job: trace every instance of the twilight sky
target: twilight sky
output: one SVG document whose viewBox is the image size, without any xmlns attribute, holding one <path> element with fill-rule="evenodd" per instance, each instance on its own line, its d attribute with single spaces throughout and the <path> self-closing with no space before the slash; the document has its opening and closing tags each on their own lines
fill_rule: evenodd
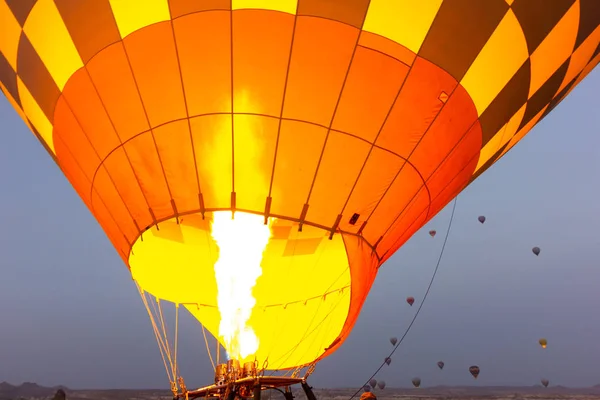
<svg viewBox="0 0 600 400">
<path fill-rule="evenodd" d="M 600 200 L 600 114 L 599 110 L 600 72 L 594 71 L 514 149 L 460 195 L 447 247 L 434 285 L 418 319 L 391 362 L 378 376 L 390 386 L 408 386 L 412 377 L 420 376 L 423 384 L 532 385 L 545 376 L 553 385 L 588 386 L 599 383 L 600 285 Z M 73 388 L 168 388 L 168 383 L 148 317 L 126 269 L 103 232 L 65 178 L 2 95 L 0 100 L 0 223 L 4 229 L 0 230 L 0 379 L 15 383 L 32 380 L 45 385 L 64 384 Z M 438 258 L 451 211 L 451 203 L 383 266 L 354 330 L 340 350 L 319 364 L 310 383 L 318 387 L 360 387 L 392 349 L 388 337 L 402 335 L 422 298 Z M 213 377 L 199 327 L 188 318 L 182 321 L 181 347 L 189 351 L 179 359 L 189 387 L 208 383 Z M 481 366 L 480 378 L 474 382 L 467 370 L 472 363 Z M 409 294 L 417 299 L 412 309 L 403 301 Z M 546 336 L 549 346 L 544 352 L 536 342 Z M 534 257 L 531 247 L 541 246 L 541 256 Z M 442 372 L 434 364 L 440 359 L 447 364 Z M 478 224 L 477 215 L 487 216 L 485 225 Z M 439 232 L 433 240 L 427 233 L 432 228 Z"/>
</svg>

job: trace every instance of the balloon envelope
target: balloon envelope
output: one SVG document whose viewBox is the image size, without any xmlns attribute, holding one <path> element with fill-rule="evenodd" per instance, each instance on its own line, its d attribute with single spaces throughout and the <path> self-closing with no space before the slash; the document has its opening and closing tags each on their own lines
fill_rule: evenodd
<svg viewBox="0 0 600 400">
<path fill-rule="evenodd" d="M 579 4 L 564 8 L 560 1 L 546 2 L 543 9 L 524 1 L 519 9 L 501 1 L 450 2 L 328 1 L 307 0 L 236 2 L 165 0 L 128 3 L 111 0 L 79 1 L 1 1 L 0 80 L 2 92 L 63 172 L 97 220 L 141 289 L 160 299 L 181 304 L 223 343 L 215 264 L 222 251 L 211 234 L 216 212 L 232 211 L 271 219 L 268 243 L 261 251 L 260 273 L 252 290 L 255 305 L 248 320 L 259 342 L 257 352 L 244 360 L 269 361 L 268 369 L 284 369 L 309 364 L 334 352 L 349 336 L 380 265 L 470 183 L 510 150 L 596 66 L 598 13 L 579 11 Z M 256 237 L 240 230 L 239 246 L 228 252 L 241 254 Z M 296 332 L 312 332 L 302 339 Z"/>
<path fill-rule="evenodd" d="M 377 380 L 376 379 L 372 379 L 369 381 L 369 385 L 373 388 L 375 388 L 377 384 Z"/>
<path fill-rule="evenodd" d="M 546 348 L 547 346 L 547 339 L 543 338 L 540 338 L 539 341 L 538 341 L 542 348 Z"/>
<path fill-rule="evenodd" d="M 390 342 L 394 347 L 397 344 L 398 340 L 396 337 L 392 337 L 390 338 Z"/>
<path fill-rule="evenodd" d="M 411 297 L 407 297 L 406 302 L 411 306 L 413 305 L 415 300 L 414 297 L 410 296 Z"/>
<path fill-rule="evenodd" d="M 421 379 L 417 377 L 412 379 L 412 383 L 414 387 L 419 387 L 421 383 Z"/>
<path fill-rule="evenodd" d="M 539 255 L 541 251 L 539 247 L 534 247 L 533 246 L 532 251 L 537 257 Z"/>
<path fill-rule="evenodd" d="M 439 361 L 438 360 L 437 365 L 440 369 L 443 369 L 445 364 L 443 361 Z"/>
<path fill-rule="evenodd" d="M 478 366 L 474 365 L 474 366 L 469 367 L 469 371 L 476 380 L 480 372 L 480 368 Z"/>
<path fill-rule="evenodd" d="M 486 217 L 484 216 L 479 216 L 478 219 L 479 222 L 483 224 L 486 220 Z"/>
<path fill-rule="evenodd" d="M 541 379 L 541 382 L 544 387 L 547 387 L 549 384 L 549 380 L 545 379 Z"/>
<path fill-rule="evenodd" d="M 384 388 L 385 390 L 386 385 L 385 381 L 380 381 L 382 380 L 378 381 L 378 387 L 383 390 Z"/>
</svg>

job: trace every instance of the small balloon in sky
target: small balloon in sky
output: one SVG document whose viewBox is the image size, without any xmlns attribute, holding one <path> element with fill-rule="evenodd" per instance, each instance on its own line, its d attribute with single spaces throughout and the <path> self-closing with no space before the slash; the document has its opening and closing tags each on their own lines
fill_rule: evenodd
<svg viewBox="0 0 600 400">
<path fill-rule="evenodd" d="M 469 367 L 469 371 L 476 380 L 480 372 L 480 368 L 476 365 L 472 365 L 474 366 Z"/>
<path fill-rule="evenodd" d="M 544 387 L 547 387 L 549 384 L 549 380 L 547 379 L 541 379 L 541 382 Z"/>
</svg>

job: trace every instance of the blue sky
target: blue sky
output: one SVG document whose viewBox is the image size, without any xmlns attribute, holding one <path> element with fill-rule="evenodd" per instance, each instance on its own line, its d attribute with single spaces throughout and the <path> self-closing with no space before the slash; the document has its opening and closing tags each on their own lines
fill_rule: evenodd
<svg viewBox="0 0 600 400">
<path fill-rule="evenodd" d="M 600 200 L 600 115 L 598 111 L 599 71 L 594 71 L 514 149 L 460 195 L 447 247 L 434 285 L 417 321 L 389 365 L 378 376 L 390 386 L 408 386 L 412 377 L 420 376 L 423 384 L 531 385 L 546 377 L 555 385 L 586 386 L 600 383 L 597 366 L 600 355 L 600 321 L 598 317 L 600 270 Z M 148 318 L 127 271 L 97 223 L 45 151 L 2 96 L 0 100 L 0 224 L 0 271 L 0 379 L 15 383 L 32 380 L 44 385 L 63 384 L 75 388 L 168 388 L 168 384 Z M 353 333 L 339 351 L 318 365 L 311 383 L 318 387 L 360 386 L 392 349 L 388 337 L 402 335 L 423 296 L 437 260 L 450 217 L 451 204 L 393 256 L 381 270 Z M 182 321 L 186 333 L 181 340 L 188 352 L 181 360 L 181 368 L 191 387 L 211 381 L 213 372 L 204 349 L 200 328 L 191 321 Z M 481 377 L 474 382 L 467 370 L 472 363 L 481 366 Z M 550 345 L 544 352 L 536 342 L 546 336 Z M 403 300 L 410 295 L 417 300 L 411 309 Z M 541 256 L 534 257 L 531 247 L 541 246 Z M 443 372 L 436 368 L 438 359 L 447 363 Z M 479 214 L 488 217 L 484 226 L 476 220 Z M 432 228 L 439 232 L 434 239 L 426 233 Z"/>
</svg>

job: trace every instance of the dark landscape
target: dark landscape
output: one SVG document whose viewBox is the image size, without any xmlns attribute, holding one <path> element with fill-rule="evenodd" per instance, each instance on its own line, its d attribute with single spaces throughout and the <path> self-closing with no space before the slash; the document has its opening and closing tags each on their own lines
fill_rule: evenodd
<svg viewBox="0 0 600 400">
<path fill-rule="evenodd" d="M 534 399 L 538 400 L 549 399 L 561 399 L 600 400 L 600 385 L 587 388 L 571 388 L 560 386 L 551 386 L 547 388 L 536 385 L 534 386 L 490 386 L 486 387 L 464 386 L 442 386 L 423 388 L 389 388 L 375 391 L 379 400 L 390 399 L 417 399 L 421 400 L 436 399 L 450 400 L 455 399 L 473 400 L 478 399 L 515 400 Z M 170 399 L 172 394 L 167 390 L 134 389 L 126 390 L 121 389 L 105 390 L 73 390 L 63 386 L 45 387 L 30 382 L 26 382 L 20 385 L 13 385 L 3 381 L 0 385 L 0 400 L 36 399 L 51 399 L 58 389 L 63 389 L 67 395 L 67 399 L 104 400 L 114 399 L 123 400 Z M 346 400 L 354 393 L 355 389 L 344 388 L 330 389 L 324 389 L 314 388 L 318 400 L 325 399 Z M 268 391 L 263 394 L 265 399 L 284 399 L 279 393 Z M 305 399 L 304 394 L 299 390 L 293 390 L 297 399 Z"/>
</svg>

